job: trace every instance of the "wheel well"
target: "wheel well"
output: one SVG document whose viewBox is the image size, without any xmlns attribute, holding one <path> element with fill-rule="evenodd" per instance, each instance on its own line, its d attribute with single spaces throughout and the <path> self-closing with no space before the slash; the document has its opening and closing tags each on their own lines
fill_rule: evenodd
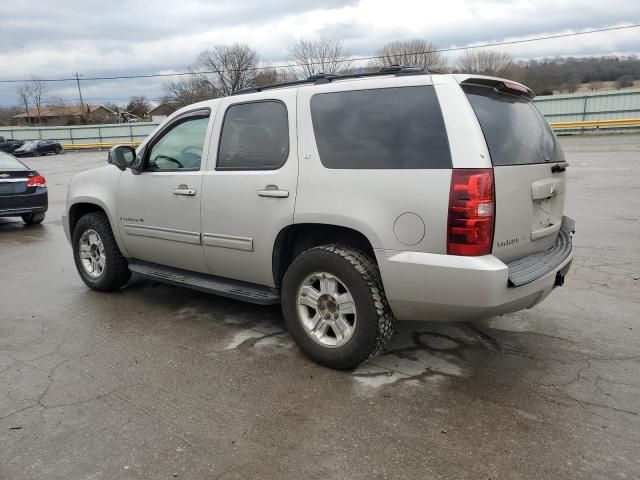
<svg viewBox="0 0 640 480">
<path fill-rule="evenodd" d="M 69 226 L 70 232 L 72 236 L 75 229 L 76 224 L 81 217 L 89 213 L 94 212 L 105 212 L 100 206 L 94 204 L 88 203 L 79 203 L 71 206 L 69 213 Z"/>
<path fill-rule="evenodd" d="M 275 241 L 273 253 L 273 271 L 276 287 L 280 287 L 284 276 L 289 266 L 296 257 L 305 250 L 324 244 L 337 243 L 354 247 L 364 252 L 375 264 L 376 260 L 372 245 L 363 234 L 353 229 L 340 226 L 324 224 L 296 224 L 287 227 L 280 231 Z"/>
</svg>

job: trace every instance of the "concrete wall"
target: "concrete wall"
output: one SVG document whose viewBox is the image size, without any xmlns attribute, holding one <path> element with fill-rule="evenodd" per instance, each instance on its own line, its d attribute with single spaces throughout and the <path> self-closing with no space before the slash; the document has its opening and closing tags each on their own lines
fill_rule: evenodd
<svg viewBox="0 0 640 480">
<path fill-rule="evenodd" d="M 534 101 L 539 110 L 543 113 L 549 122 L 563 122 L 597 120 L 605 120 L 629 118 L 640 118 L 640 89 L 633 89 L 584 93 L 578 93 L 535 97 Z"/>
<path fill-rule="evenodd" d="M 150 122 L 142 123 L 113 124 L 97 125 L 75 126 L 40 127 L 0 127 L 0 136 L 21 140 L 44 139 L 56 140 L 64 144 L 105 143 L 113 143 L 133 141 L 142 141 L 157 127 L 158 123 Z"/>
</svg>

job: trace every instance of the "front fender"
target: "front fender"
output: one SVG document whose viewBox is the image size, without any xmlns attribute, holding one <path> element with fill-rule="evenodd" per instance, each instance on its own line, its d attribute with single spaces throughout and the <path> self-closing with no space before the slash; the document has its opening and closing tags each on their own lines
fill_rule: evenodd
<svg viewBox="0 0 640 480">
<path fill-rule="evenodd" d="M 66 211 L 65 228 L 69 230 L 69 239 L 72 235 L 69 225 L 72 211 L 84 204 L 97 206 L 104 211 L 108 218 L 116 242 L 124 257 L 129 256 L 118 228 L 117 214 L 117 199 L 121 170 L 109 164 L 108 166 L 83 172 L 73 177 L 69 186 Z"/>
</svg>

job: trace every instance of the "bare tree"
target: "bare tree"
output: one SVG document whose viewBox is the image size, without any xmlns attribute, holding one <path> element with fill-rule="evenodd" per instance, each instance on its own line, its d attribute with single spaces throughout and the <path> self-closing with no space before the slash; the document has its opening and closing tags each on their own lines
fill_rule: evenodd
<svg viewBox="0 0 640 480">
<path fill-rule="evenodd" d="M 163 85 L 164 95 L 162 101 L 179 108 L 201 101 L 217 98 L 220 96 L 218 89 L 209 81 L 203 76 L 194 74 L 178 80 L 172 80 L 167 82 Z"/>
<path fill-rule="evenodd" d="M 510 68 L 514 62 L 512 57 L 508 54 L 497 50 L 485 49 L 471 49 L 465 50 L 458 61 L 459 70 L 465 73 L 489 74 L 500 74 Z"/>
<path fill-rule="evenodd" d="M 447 60 L 441 53 L 437 51 L 437 46 L 428 41 L 420 39 L 412 39 L 404 41 L 396 41 L 388 43 L 375 53 L 377 58 L 370 62 L 371 66 L 378 68 L 387 67 L 393 65 L 400 65 L 424 68 L 428 70 L 443 70 L 447 68 Z"/>
<path fill-rule="evenodd" d="M 129 101 L 126 107 L 125 106 L 126 111 L 140 118 L 146 117 L 151 108 L 150 104 L 144 95 L 134 96 L 130 97 Z"/>
<path fill-rule="evenodd" d="M 301 39 L 291 43 L 288 47 L 288 53 L 300 71 L 302 76 L 306 78 L 320 73 L 333 74 L 340 70 L 347 70 L 350 64 L 350 52 L 344 46 L 342 40 L 337 39 L 327 35 L 322 35 L 315 39 Z"/>
<path fill-rule="evenodd" d="M 47 106 L 59 108 L 67 106 L 63 98 L 59 96 L 50 96 L 46 101 Z"/>
<path fill-rule="evenodd" d="M 12 125 L 15 120 L 15 116 L 21 113 L 22 108 L 18 106 L 13 106 L 9 107 L 0 107 L 0 126 L 7 126 Z"/>
<path fill-rule="evenodd" d="M 27 115 L 28 124 L 32 123 L 31 122 L 31 116 L 29 108 L 30 96 L 30 91 L 28 83 L 23 83 L 18 85 L 16 89 L 16 93 L 20 101 L 20 103 L 24 105 L 26 115 Z"/>
<path fill-rule="evenodd" d="M 616 88 L 619 89 L 623 88 L 632 87 L 634 84 L 634 80 L 633 76 L 629 75 L 623 75 L 616 80 Z"/>
<path fill-rule="evenodd" d="M 570 79 L 563 85 L 563 89 L 568 93 L 574 93 L 577 91 L 578 87 L 578 83 L 574 79 Z"/>
<path fill-rule="evenodd" d="M 601 90 L 603 86 L 602 82 L 598 81 L 592 81 L 588 83 L 591 90 L 592 91 L 597 91 Z"/>
<path fill-rule="evenodd" d="M 30 98 L 34 106 L 35 106 L 38 120 L 38 123 L 41 124 L 41 108 L 43 105 L 43 99 L 46 92 L 46 85 L 41 78 L 35 76 L 31 76 L 31 80 L 27 85 L 29 93 Z"/>
<path fill-rule="evenodd" d="M 123 108 L 118 104 L 114 102 L 107 102 L 103 104 L 104 107 L 116 113 L 117 114 L 121 113 L 120 112 Z"/>
<path fill-rule="evenodd" d="M 294 72 L 284 69 L 277 69 L 265 66 L 257 73 L 254 80 L 254 84 L 257 86 L 263 86 L 286 82 L 295 81 L 297 77 Z"/>
<path fill-rule="evenodd" d="M 241 89 L 253 86 L 259 59 L 258 53 L 247 45 L 241 44 L 234 44 L 228 46 L 224 45 L 200 52 L 196 59 L 196 66 L 200 69 L 209 72 L 202 77 L 223 96 L 229 95 Z"/>
</svg>

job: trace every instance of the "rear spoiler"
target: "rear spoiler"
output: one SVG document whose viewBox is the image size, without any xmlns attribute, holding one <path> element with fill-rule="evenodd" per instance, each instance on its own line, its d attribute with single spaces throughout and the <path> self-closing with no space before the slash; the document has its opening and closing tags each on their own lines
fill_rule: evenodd
<svg viewBox="0 0 640 480">
<path fill-rule="evenodd" d="M 493 77 L 483 76 L 457 75 L 456 76 L 461 85 L 482 85 L 491 87 L 509 94 L 525 96 L 531 99 L 535 98 L 535 93 L 530 89 L 524 85 L 511 80 Z"/>
</svg>

